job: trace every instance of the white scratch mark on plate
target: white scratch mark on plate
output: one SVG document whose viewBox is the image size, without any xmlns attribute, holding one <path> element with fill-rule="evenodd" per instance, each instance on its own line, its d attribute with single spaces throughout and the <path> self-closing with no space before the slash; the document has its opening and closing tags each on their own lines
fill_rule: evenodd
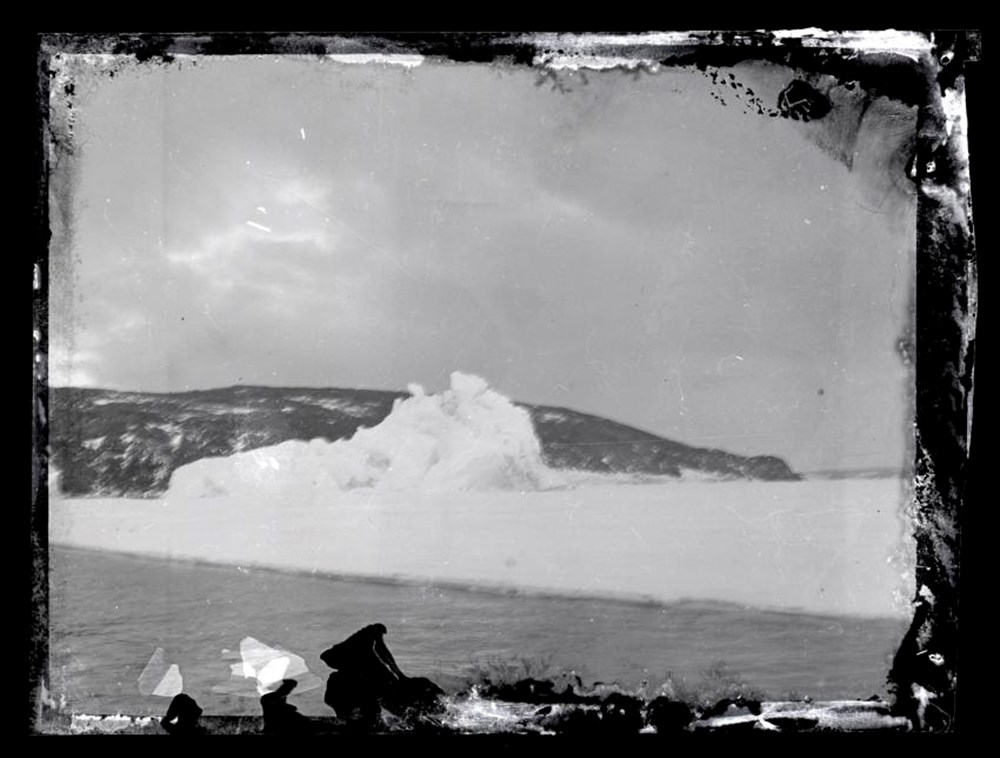
<svg viewBox="0 0 1000 758">
<path fill-rule="evenodd" d="M 273 230 L 265 226 L 252 221 L 247 221 L 246 223 L 247 225 L 265 232 L 269 233 Z"/>
<path fill-rule="evenodd" d="M 873 51 L 890 51 L 902 53 L 917 53 L 929 51 L 932 47 L 931 41 L 918 32 L 893 30 L 836 32 L 822 30 L 815 27 L 797 30 L 777 30 L 771 32 L 779 45 L 782 39 L 794 38 L 800 40 L 804 47 L 841 47 Z"/>
<path fill-rule="evenodd" d="M 360 54 L 329 54 L 328 58 L 337 62 L 351 64 L 357 64 L 380 63 L 388 65 L 396 65 L 410 68 L 422 65 L 425 56 L 420 55 L 359 53 Z"/>
<path fill-rule="evenodd" d="M 535 46 L 538 51 L 533 63 L 555 69 L 601 69 L 646 67 L 655 72 L 661 65 L 655 56 L 639 57 L 630 49 L 638 46 L 665 47 L 689 47 L 693 45 L 713 46 L 734 43 L 694 32 L 652 32 L 640 34 L 579 34 L 549 33 L 524 35 L 521 41 Z M 804 47 L 848 49 L 860 52 L 893 52 L 916 60 L 931 49 L 931 42 L 921 33 L 895 30 L 830 32 L 815 27 L 797 30 L 758 30 L 758 34 L 768 35 L 775 45 L 783 45 L 785 40 L 791 40 Z M 752 44 L 755 40 L 751 35 L 737 35 L 737 41 L 744 40 Z"/>
</svg>

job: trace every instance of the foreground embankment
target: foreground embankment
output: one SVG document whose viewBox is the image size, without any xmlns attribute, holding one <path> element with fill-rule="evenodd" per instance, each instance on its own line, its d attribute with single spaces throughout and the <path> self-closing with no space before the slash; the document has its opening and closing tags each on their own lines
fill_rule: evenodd
<svg viewBox="0 0 1000 758">
<path fill-rule="evenodd" d="M 622 730 L 619 723 L 597 717 L 592 721 L 573 717 L 596 712 L 596 708 L 572 705 L 539 707 L 535 705 L 482 700 L 474 698 L 453 700 L 440 724 L 422 731 L 440 734 L 568 734 L 613 732 L 617 735 L 693 732 L 835 732 L 908 731 L 913 727 L 907 719 L 892 715 L 889 704 L 882 701 L 832 701 L 811 703 L 788 701 L 763 702 L 758 713 L 751 713 L 745 708 L 732 708 L 731 712 L 674 724 L 668 729 L 650 724 L 647 711 L 644 725 L 637 729 Z M 62 713 L 46 710 L 40 714 L 37 729 L 42 734 L 167 734 L 156 717 L 100 716 Z M 263 718 L 254 716 L 205 716 L 200 719 L 206 735 L 251 735 L 263 733 Z M 337 718 L 312 718 L 315 734 L 352 735 Z"/>
</svg>

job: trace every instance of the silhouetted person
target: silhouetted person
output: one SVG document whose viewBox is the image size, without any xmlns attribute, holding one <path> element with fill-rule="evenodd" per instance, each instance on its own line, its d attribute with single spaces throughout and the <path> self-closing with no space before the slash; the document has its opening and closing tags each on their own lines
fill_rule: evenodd
<svg viewBox="0 0 1000 758">
<path fill-rule="evenodd" d="M 381 721 L 381 706 L 397 715 L 407 715 L 413 710 L 429 710 L 437 707 L 437 698 L 444 692 L 428 679 L 407 677 L 399 668 L 383 640 L 387 630 L 383 624 L 377 623 L 365 627 L 321 654 L 321 660 L 335 670 L 328 679 L 324 702 L 334 710 L 337 716 L 363 729 L 375 728 Z"/>
<path fill-rule="evenodd" d="M 192 697 L 182 693 L 173 698 L 164 717 L 160 721 L 161 726 L 171 735 L 186 735 L 205 734 L 205 729 L 198 722 L 203 711 Z"/>
<path fill-rule="evenodd" d="M 278 689 L 262 696 L 260 700 L 263 713 L 263 732 L 273 734 L 298 734 L 311 730 L 311 724 L 308 718 L 299 713 L 296 707 L 287 702 L 287 698 L 297 685 L 297 681 L 293 679 L 284 679 Z"/>
</svg>

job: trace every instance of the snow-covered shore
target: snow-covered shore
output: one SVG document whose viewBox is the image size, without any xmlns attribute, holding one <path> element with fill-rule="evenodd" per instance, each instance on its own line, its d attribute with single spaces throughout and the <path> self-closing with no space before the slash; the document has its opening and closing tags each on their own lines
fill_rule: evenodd
<svg viewBox="0 0 1000 758">
<path fill-rule="evenodd" d="M 687 598 L 726 601 L 768 608 L 867 616 L 904 616 L 912 589 L 900 507 L 902 492 L 898 479 L 786 482 L 685 482 L 591 485 L 552 491 L 384 492 L 362 489 L 318 494 L 315 489 L 294 493 L 144 500 L 51 500 L 50 539 L 53 544 L 154 556 L 330 574 L 401 579 L 669 601 Z"/>
</svg>

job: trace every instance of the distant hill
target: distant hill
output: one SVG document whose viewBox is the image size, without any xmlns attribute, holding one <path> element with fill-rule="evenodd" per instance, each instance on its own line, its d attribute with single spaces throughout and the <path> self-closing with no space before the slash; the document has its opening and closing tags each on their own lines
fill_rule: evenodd
<svg viewBox="0 0 1000 758">
<path fill-rule="evenodd" d="M 240 386 L 178 393 L 154 393 L 75 388 L 50 388 L 50 437 L 51 465 L 59 471 L 62 492 L 68 496 L 157 497 L 166 492 L 173 470 L 194 461 L 278 444 L 285 441 L 321 438 L 330 441 L 351 437 L 359 427 L 374 427 L 389 414 L 396 399 L 410 396 L 404 392 L 333 388 L 323 389 Z M 744 457 L 719 450 L 692 447 L 603 418 L 563 408 L 515 403 L 530 412 L 547 466 L 596 472 L 681 476 L 683 469 L 720 477 L 768 480 L 800 480 L 782 459 L 771 456 Z"/>
</svg>

